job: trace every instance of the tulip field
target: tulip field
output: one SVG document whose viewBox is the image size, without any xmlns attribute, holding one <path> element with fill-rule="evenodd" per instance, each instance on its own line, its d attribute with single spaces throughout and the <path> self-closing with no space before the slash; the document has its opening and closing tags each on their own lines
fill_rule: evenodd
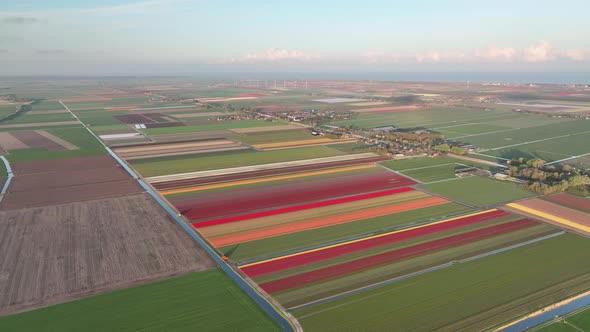
<svg viewBox="0 0 590 332">
<path fill-rule="evenodd" d="M 119 149 L 119 153 L 128 155 L 132 165 L 146 176 L 146 180 L 172 205 L 185 220 L 242 274 L 299 320 L 305 330 L 342 330 L 343 326 L 328 322 L 335 317 L 350 316 L 368 326 L 369 313 L 359 309 L 349 312 L 349 308 L 362 305 L 384 314 L 365 294 L 378 294 L 381 300 L 405 312 L 407 295 L 398 286 L 417 280 L 427 289 L 436 285 L 449 285 L 470 296 L 473 300 L 457 302 L 461 312 L 469 312 L 466 307 L 485 308 L 452 322 L 441 319 L 455 328 L 468 324 L 489 328 L 514 318 L 525 309 L 511 293 L 493 302 L 507 310 L 489 317 L 485 314 L 487 292 L 509 293 L 507 284 L 493 284 L 490 289 L 474 287 L 467 281 L 463 290 L 445 275 L 452 274 L 458 279 L 488 280 L 486 276 L 472 270 L 471 266 L 513 259 L 518 252 L 571 238 L 569 245 L 580 249 L 589 244 L 577 235 L 566 234 L 559 223 L 527 210 L 549 204 L 559 205 L 560 209 L 573 209 L 572 216 L 587 213 L 589 205 L 586 199 L 561 195 L 511 202 L 533 195 L 513 185 L 480 176 L 463 179 L 455 178 L 453 169 L 471 166 L 449 157 L 394 161 L 376 154 L 329 147 L 333 139 L 306 137 L 302 130 L 250 132 L 238 130 L 240 143 L 228 143 L 222 139 L 187 144 L 189 148 L 221 144 L 243 144 L 245 151 L 188 151 L 176 157 L 143 155 L 146 150 L 143 146 Z M 543 293 L 542 284 L 565 295 L 577 291 L 590 275 L 590 270 L 567 282 L 567 273 L 575 273 L 577 268 L 571 264 L 562 278 L 547 271 L 549 281 L 531 279 L 531 294 L 538 305 L 550 304 L 556 295 Z M 490 263 L 483 268 L 502 268 L 502 263 Z M 395 289 L 391 295 L 376 293 L 381 289 Z M 377 320 L 374 326 L 381 327 L 389 319 Z M 452 301 L 454 294 L 438 294 Z M 337 141 L 355 144 L 354 139 Z M 430 327 L 442 328 L 436 321 Z"/>
<path fill-rule="evenodd" d="M 434 157 L 423 156 L 396 160 L 367 149 L 363 141 L 351 136 L 313 136 L 310 129 L 293 122 L 233 121 L 223 125 L 212 125 L 209 118 L 180 113 L 175 117 L 186 125 L 146 129 L 144 133 L 155 142 L 113 147 L 115 151 L 143 176 L 145 181 L 160 194 L 183 220 L 242 276 L 261 292 L 297 320 L 306 331 L 377 330 L 422 331 L 491 330 L 524 314 L 585 290 L 590 280 L 590 268 L 574 262 L 590 259 L 590 242 L 582 236 L 589 234 L 590 204 L 588 199 L 564 194 L 537 197 L 517 183 L 495 180 L 490 174 L 503 171 L 503 166 L 492 161 L 453 155 Z M 452 111 L 433 107 L 366 104 L 346 106 L 358 115 L 355 121 L 396 117 L 411 119 L 424 115 L 432 116 L 432 121 Z M 443 134 L 474 137 L 481 131 L 503 131 L 499 125 L 452 123 L 440 130 Z M 223 96 L 208 102 L 219 100 L 261 103 L 259 110 L 278 115 L 282 106 L 263 104 L 268 94 L 242 97 Z M 468 110 L 462 109 L 453 113 L 467 115 Z M 538 262 L 552 260 L 545 265 Z"/>
</svg>

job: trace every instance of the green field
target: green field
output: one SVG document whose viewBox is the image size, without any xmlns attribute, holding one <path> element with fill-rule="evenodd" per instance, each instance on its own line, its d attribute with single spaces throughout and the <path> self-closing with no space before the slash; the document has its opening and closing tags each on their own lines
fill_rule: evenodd
<svg viewBox="0 0 590 332">
<path fill-rule="evenodd" d="M 343 153 L 323 147 L 308 147 L 267 151 L 239 151 L 209 154 L 167 157 L 147 159 L 143 159 L 131 162 L 134 168 L 138 170 L 142 175 L 146 177 L 187 172 L 209 170 L 272 163 L 342 155 Z"/>
<path fill-rule="evenodd" d="M 574 156 L 590 153 L 590 145 L 586 143 L 590 141 L 590 132 L 586 133 L 576 134 L 570 136 L 539 142 L 519 145 L 491 151 L 480 152 L 484 154 L 508 159 L 521 157 L 530 158 L 539 158 L 548 161 L 552 161 L 559 160 Z M 590 129 L 590 122 L 588 124 Z"/>
<path fill-rule="evenodd" d="M 327 227 L 305 231 L 258 240 L 220 248 L 221 252 L 231 252 L 229 257 L 235 261 L 241 261 L 252 258 L 275 254 L 304 247 L 337 241 L 342 241 L 354 237 L 375 232 L 381 232 L 421 222 L 442 218 L 446 216 L 453 215 L 467 211 L 469 209 L 461 205 L 452 203 L 418 209 L 375 218 L 373 218 Z"/>
<path fill-rule="evenodd" d="M 392 125 L 401 128 L 429 128 L 437 132 L 448 131 L 456 135 L 454 128 L 458 128 L 458 133 L 466 134 L 478 134 L 482 132 L 492 132 L 501 128 L 525 128 L 571 121 L 563 118 L 551 118 L 542 115 L 528 114 L 500 110 L 490 111 L 477 110 L 459 107 L 434 106 L 426 110 L 372 114 L 359 114 L 355 119 L 332 122 L 331 125 L 342 126 L 353 125 L 364 128 L 368 128 Z"/>
<path fill-rule="evenodd" d="M 48 151 L 44 149 L 36 148 L 14 150 L 6 157 L 12 162 L 32 161 L 37 160 L 56 159 L 100 155 L 107 153 L 99 142 L 89 133 L 84 128 L 79 127 L 75 128 L 59 128 L 47 129 L 47 131 L 79 147 L 79 150 Z"/>
<path fill-rule="evenodd" d="M 419 187 L 425 190 L 445 197 L 460 201 L 476 206 L 482 207 L 534 196 L 534 194 L 520 187 L 516 184 L 508 182 L 503 182 L 486 177 L 475 176 L 448 181 L 421 185 Z"/>
<path fill-rule="evenodd" d="M 279 327 L 245 294 L 224 274 L 219 269 L 194 273 L 149 284 L 125 289 L 15 315 L 0 318 L 0 330 L 4 332 L 21 331 L 58 331 L 62 332 L 99 331 L 280 331 Z"/>
<path fill-rule="evenodd" d="M 114 132 L 127 132 L 131 133 L 136 131 L 123 124 L 112 124 L 110 125 L 103 125 L 91 126 L 90 129 L 95 133 L 100 135 L 101 134 L 106 134 Z"/>
<path fill-rule="evenodd" d="M 452 179 L 456 179 L 455 172 L 463 169 L 473 167 L 489 170 L 497 168 L 487 164 L 483 164 L 466 160 L 445 156 L 437 157 L 420 157 L 382 162 L 381 165 L 401 173 L 424 183 Z"/>
<path fill-rule="evenodd" d="M 579 263 L 590 259 L 590 240 L 570 233 L 505 252 L 411 278 L 294 312 L 296 317 L 307 331 L 387 330 L 393 326 L 400 331 L 416 331 L 439 330 L 443 331 L 472 330 L 486 330 L 512 319 L 586 289 L 590 278 L 590 265 Z"/>
<path fill-rule="evenodd" d="M 509 129 L 511 128 L 505 126 L 493 125 L 482 123 L 477 123 L 475 124 L 467 124 L 454 126 L 450 126 L 440 129 L 435 130 L 442 134 L 447 138 L 460 137 L 465 135 L 469 135 L 485 133 Z"/>
<path fill-rule="evenodd" d="M 36 111 L 41 111 L 58 110 L 62 110 L 65 108 L 59 102 L 55 101 L 42 101 L 40 102 L 32 105 L 32 109 Z"/>
<path fill-rule="evenodd" d="M 6 177 L 8 175 L 6 167 L 3 161 L 0 161 L 0 176 Z M 2 186 L 0 186 L 0 191 L 2 188 Z"/>
<path fill-rule="evenodd" d="M 563 319 L 561 317 L 556 321 L 548 325 L 541 328 L 535 328 L 530 331 L 543 332 L 569 332 L 590 331 L 590 308 L 585 309 L 572 315 L 569 315 Z"/>
<path fill-rule="evenodd" d="M 18 124 L 31 123 L 55 122 L 68 121 L 76 121 L 69 113 L 45 114 L 39 114 L 27 115 L 29 114 L 19 112 L 20 115 L 16 116 L 8 121 L 3 121 L 2 125 Z"/>
<path fill-rule="evenodd" d="M 422 128 L 445 129 L 444 127 L 470 123 L 479 121 L 484 122 L 489 122 L 490 120 L 511 119 L 520 116 L 512 112 L 493 111 L 495 112 L 474 110 L 465 108 L 453 107 L 434 106 L 426 110 L 372 114 L 359 114 L 354 120 L 337 121 L 330 124 L 339 126 L 352 125 L 364 128 L 368 128 L 391 125 L 402 128 Z"/>
<path fill-rule="evenodd" d="M 122 125 L 120 124 L 122 123 L 112 116 L 120 115 L 124 115 L 129 113 L 125 111 L 113 111 L 95 110 L 93 111 L 75 112 L 76 116 L 84 123 L 90 126 L 117 125 L 116 124 Z"/>
<path fill-rule="evenodd" d="M 242 121 L 223 121 L 218 123 L 212 124 L 189 126 L 170 127 L 146 129 L 142 131 L 149 135 L 167 134 L 174 133 L 181 133 L 198 132 L 219 130 L 243 128 L 262 127 L 269 126 L 284 125 L 284 123 L 280 122 L 259 121 L 253 120 L 246 120 Z"/>
<path fill-rule="evenodd" d="M 586 132 L 590 132 L 590 122 L 583 120 L 571 120 L 560 122 L 515 130 L 468 137 L 462 139 L 459 141 L 472 144 L 480 148 L 493 148 L 529 142 L 537 140 L 552 138 L 560 136 Z"/>
<path fill-rule="evenodd" d="M 8 105 L 0 104 L 0 119 L 2 119 L 5 117 L 15 113 L 17 109 L 17 105 L 11 105 L 13 104 Z"/>
<path fill-rule="evenodd" d="M 240 135 L 233 138 L 239 141 L 248 144 L 258 144 L 271 143 L 291 141 L 300 140 L 305 140 L 318 138 L 311 135 L 307 132 L 303 130 L 288 130 L 290 131 L 273 132 L 256 134 Z"/>
<path fill-rule="evenodd" d="M 130 97 L 128 98 L 121 98 L 115 99 L 96 102 L 64 102 L 69 109 L 74 110 L 89 110 L 104 109 L 105 107 L 126 106 L 136 106 L 147 103 L 149 99 L 148 97 Z"/>
<path fill-rule="evenodd" d="M 470 168 L 470 167 L 456 163 L 451 164 L 447 164 L 443 165 L 433 166 L 426 168 L 403 171 L 401 173 L 410 177 L 418 180 L 425 183 L 450 179 L 456 178 L 455 173 L 463 169 Z"/>
</svg>

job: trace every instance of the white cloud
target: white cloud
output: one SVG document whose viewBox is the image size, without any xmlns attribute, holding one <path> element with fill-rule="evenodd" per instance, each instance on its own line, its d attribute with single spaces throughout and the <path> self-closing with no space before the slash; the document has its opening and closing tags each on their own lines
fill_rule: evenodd
<svg viewBox="0 0 590 332">
<path fill-rule="evenodd" d="M 426 64 L 449 63 L 539 63 L 560 60 L 581 61 L 590 60 L 590 50 L 586 49 L 555 49 L 548 41 L 542 41 L 520 50 L 510 47 L 503 47 L 489 46 L 485 48 L 465 52 L 433 50 L 412 54 L 376 52 L 372 51 L 366 52 L 360 56 L 363 62 L 370 64 L 406 64 L 411 63 Z"/>
<path fill-rule="evenodd" d="M 550 61 L 556 59 L 556 51 L 552 47 L 549 42 L 545 41 L 541 41 L 536 44 L 530 46 L 524 49 L 522 55 L 522 59 L 526 62 L 545 62 Z"/>
<path fill-rule="evenodd" d="M 258 53 L 249 53 L 240 58 L 236 59 L 232 59 L 231 63 L 232 62 L 282 62 L 303 61 L 307 61 L 320 60 L 320 56 L 316 55 L 309 54 L 298 50 L 294 50 L 274 48 Z"/>
<path fill-rule="evenodd" d="M 512 62 L 517 56 L 517 50 L 513 48 L 503 48 L 492 46 L 490 46 L 482 50 L 476 50 L 474 53 L 474 57 L 479 59 L 491 61 Z"/>
</svg>

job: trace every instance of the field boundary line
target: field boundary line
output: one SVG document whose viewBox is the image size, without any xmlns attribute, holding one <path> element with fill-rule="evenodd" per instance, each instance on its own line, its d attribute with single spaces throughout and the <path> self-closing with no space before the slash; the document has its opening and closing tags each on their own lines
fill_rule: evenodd
<svg viewBox="0 0 590 332">
<path fill-rule="evenodd" d="M 383 281 L 345 292 L 296 306 L 286 309 L 290 312 L 293 312 L 329 302 L 342 298 L 357 294 L 414 277 L 450 267 L 458 264 L 462 264 L 504 252 L 514 249 L 562 235 L 566 233 L 565 231 L 559 231 L 559 232 L 547 235 L 520 243 L 481 254 L 460 260 L 453 261 L 425 269 L 395 278 Z"/>
<path fill-rule="evenodd" d="M 205 251 L 230 278 L 263 310 L 281 327 L 287 331 L 303 331 L 298 321 L 284 309 L 265 295 L 237 272 L 226 262 L 222 259 L 218 253 L 187 224 L 181 219 L 148 184 L 144 181 L 120 158 L 95 135 L 66 105 L 60 99 L 59 101 L 63 107 L 67 109 L 82 125 L 86 130 L 90 132 L 113 158 L 135 179 L 146 191 L 191 238 L 205 250 Z"/>
<path fill-rule="evenodd" d="M 468 123 L 452 125 L 448 126 L 434 127 L 429 128 L 431 129 L 443 129 L 456 127 L 468 125 L 473 125 L 480 124 L 480 122 L 468 122 Z"/>
<path fill-rule="evenodd" d="M 500 150 L 506 148 L 524 145 L 536 143 L 546 141 L 563 138 L 568 137 L 590 133 L 590 130 L 586 130 L 588 131 L 584 131 L 575 133 L 556 136 L 542 139 L 536 140 L 520 143 L 513 144 L 505 146 L 490 148 L 491 149 L 486 149 L 480 150 L 483 152 Z"/>
<path fill-rule="evenodd" d="M 412 168 L 409 169 L 397 170 L 398 172 L 402 172 L 418 170 L 432 168 L 444 166 L 450 165 L 457 164 L 456 162 L 450 162 L 452 163 L 447 163 L 436 165 L 420 167 Z"/>
<path fill-rule="evenodd" d="M 377 163 L 375 164 L 382 168 L 390 172 L 392 172 L 400 176 L 408 178 L 420 184 L 421 184 L 425 183 L 421 181 L 410 176 L 408 176 L 399 172 L 382 165 L 379 163 Z"/>
<path fill-rule="evenodd" d="M 458 177 L 445 179 L 432 181 L 430 182 L 426 182 L 423 184 L 433 184 L 437 183 L 453 181 L 460 180 L 466 178 L 472 177 L 478 175 L 468 175 L 470 176 Z"/>
<path fill-rule="evenodd" d="M 587 156 L 590 155 L 590 152 L 581 155 L 573 156 L 559 160 L 546 163 L 546 165 L 550 165 L 558 163 L 565 161 L 571 160 L 579 158 L 582 158 Z"/>
<path fill-rule="evenodd" d="M 469 154 L 472 154 L 487 157 L 498 159 L 502 159 L 503 160 L 508 161 L 511 159 L 500 157 L 499 157 L 491 155 L 484 154 L 476 152 L 469 152 Z M 484 152 L 486 151 L 481 151 Z M 505 165 L 504 167 L 506 167 Z"/>
<path fill-rule="evenodd" d="M 8 188 L 11 182 L 14 175 L 8 160 L 4 156 L 0 156 L 0 158 L 4 164 L 6 168 L 7 172 L 7 178 L 0 193 L 0 203 L 1 203 L 8 190 Z"/>
<path fill-rule="evenodd" d="M 419 187 L 414 187 L 414 189 L 425 193 L 430 195 L 435 196 L 446 199 L 452 202 L 468 207 L 471 209 L 481 209 L 481 208 L 470 204 L 443 196 L 439 194 L 434 193 Z M 462 178 L 457 178 L 460 179 Z M 455 180 L 457 179 L 452 179 Z"/>
<path fill-rule="evenodd" d="M 498 133 L 523 129 L 521 128 L 509 128 L 511 129 L 506 129 L 488 132 L 483 133 L 471 134 L 460 136 L 454 137 L 450 137 L 449 140 L 451 140 L 469 137 L 477 136 L 481 136 L 489 134 L 493 134 Z"/>
</svg>

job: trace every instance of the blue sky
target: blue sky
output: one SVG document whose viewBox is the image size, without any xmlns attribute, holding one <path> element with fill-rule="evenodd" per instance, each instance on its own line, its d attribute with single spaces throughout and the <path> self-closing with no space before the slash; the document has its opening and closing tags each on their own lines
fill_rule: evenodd
<svg viewBox="0 0 590 332">
<path fill-rule="evenodd" d="M 322 1 L 156 0 L 116 1 L 112 0 L 64 1 L 0 1 L 0 75 L 25 74 L 119 74 L 133 73 L 156 74 L 213 71 L 452 71 L 478 70 L 567 71 L 590 70 L 590 21 L 586 18 L 590 8 L 589 1 L 475 1 L 354 1 L 350 0 Z"/>
</svg>

